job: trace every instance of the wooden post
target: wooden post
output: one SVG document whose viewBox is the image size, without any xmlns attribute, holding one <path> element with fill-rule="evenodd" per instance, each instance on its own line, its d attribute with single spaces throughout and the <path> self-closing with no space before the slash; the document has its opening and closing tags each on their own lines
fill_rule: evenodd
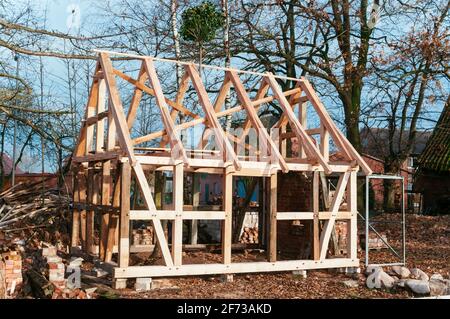
<svg viewBox="0 0 450 319">
<path fill-rule="evenodd" d="M 200 176 L 199 174 L 193 173 L 193 179 L 192 177 L 193 185 L 193 207 L 195 211 L 199 205 L 200 199 Z M 191 236 L 190 240 L 191 244 L 197 244 L 198 238 L 198 220 L 192 220 L 191 225 Z"/>
<path fill-rule="evenodd" d="M 103 206 L 109 206 L 111 201 L 110 199 L 111 193 L 110 195 L 111 187 L 111 174 L 110 170 L 111 166 L 111 161 L 104 161 L 102 168 L 101 193 L 101 202 Z M 99 245 L 99 256 L 102 260 L 106 258 L 106 250 L 108 242 L 108 232 L 110 216 L 110 212 L 103 212 L 101 216 L 101 226 L 100 233 L 101 239 Z"/>
<path fill-rule="evenodd" d="M 286 133 L 286 125 L 282 125 L 284 126 L 281 126 L 280 131 L 278 134 L 278 138 L 280 138 L 281 139 L 280 152 L 283 158 L 286 158 L 287 156 L 287 139 L 285 138 L 281 138 L 281 135 L 285 133 Z"/>
<path fill-rule="evenodd" d="M 306 129 L 307 127 L 307 104 L 304 102 L 300 102 L 299 105 L 299 121 L 302 126 Z M 299 157 L 301 158 L 305 158 L 306 156 L 305 150 L 300 140 L 298 140 L 299 146 Z"/>
<path fill-rule="evenodd" d="M 120 213 L 119 236 L 119 254 L 118 263 L 119 267 L 128 267 L 129 263 L 129 232 L 130 224 L 129 220 L 130 206 L 130 197 L 131 175 L 131 165 L 127 162 L 123 162 L 121 165 L 121 178 Z"/>
<path fill-rule="evenodd" d="M 322 155 L 326 161 L 329 161 L 329 143 L 330 137 L 329 132 L 323 123 L 321 123 L 321 127 L 320 146 L 320 150 Z"/>
<path fill-rule="evenodd" d="M 264 177 L 260 178 L 258 178 L 258 191 L 259 189 L 258 198 L 258 205 L 259 203 L 258 212 L 258 228 L 259 232 L 258 237 L 258 246 L 262 248 L 263 246 L 264 248 L 265 240 L 264 236 L 265 230 L 265 223 L 264 196 Z"/>
<path fill-rule="evenodd" d="M 90 207 L 87 209 L 86 220 L 86 253 L 92 253 L 93 249 L 94 237 L 94 211 L 92 207 L 94 203 L 94 195 L 95 191 L 94 182 L 94 169 L 95 171 L 94 164 L 90 164 L 88 169 L 87 188 L 87 203 Z"/>
<path fill-rule="evenodd" d="M 275 262 L 277 259 L 277 178 L 278 176 L 276 172 L 270 176 L 270 197 L 269 220 L 269 230 L 268 253 L 268 260 L 271 262 Z"/>
<path fill-rule="evenodd" d="M 79 186 L 78 184 L 80 202 L 85 205 L 87 204 L 87 192 L 86 186 L 87 170 L 83 167 L 79 175 Z M 80 210 L 80 223 L 81 235 L 81 239 L 82 251 L 87 252 L 86 232 L 87 226 L 87 216 L 86 207 L 84 207 L 84 208 Z"/>
<path fill-rule="evenodd" d="M 80 178 L 79 174 L 77 169 L 77 171 L 74 171 L 73 196 L 73 201 L 74 205 L 72 217 L 72 230 L 71 243 L 71 247 L 77 247 L 79 242 L 80 224 L 80 212 L 79 208 L 75 207 L 75 206 L 80 204 L 80 197 L 79 188 Z"/>
<path fill-rule="evenodd" d="M 183 174 L 183 163 L 181 162 L 174 166 L 173 177 L 173 199 L 175 214 L 175 218 L 173 223 L 172 236 L 172 256 L 173 262 L 175 266 L 180 266 L 182 263 L 182 248 L 183 226 L 183 219 L 182 215 L 183 211 L 183 181 L 184 183 Z"/>
<path fill-rule="evenodd" d="M 313 175 L 313 230 L 313 260 L 320 260 L 320 249 L 319 218 L 319 172 L 314 170 Z"/>
<path fill-rule="evenodd" d="M 114 245 L 119 242 L 118 237 L 119 215 L 115 214 L 112 214 L 109 219 L 108 228 L 108 235 L 106 251 L 105 256 L 105 262 L 111 261 Z M 120 167 L 121 166 L 117 165 L 116 172 L 117 177 L 114 186 L 112 200 L 112 207 L 116 208 L 120 208 L 120 204 L 121 174 Z"/>
<path fill-rule="evenodd" d="M 353 259 L 357 259 L 357 171 L 351 171 L 348 184 L 348 191 L 347 202 L 349 210 L 351 213 L 351 219 L 347 223 L 347 253 L 349 258 Z"/>
<path fill-rule="evenodd" d="M 223 222 L 222 233 L 222 245 L 223 263 L 227 264 L 231 263 L 231 256 L 232 234 L 232 198 L 233 184 L 232 167 L 228 166 L 224 171 L 223 180 L 223 201 L 222 205 L 225 212 L 225 218 Z"/>
</svg>

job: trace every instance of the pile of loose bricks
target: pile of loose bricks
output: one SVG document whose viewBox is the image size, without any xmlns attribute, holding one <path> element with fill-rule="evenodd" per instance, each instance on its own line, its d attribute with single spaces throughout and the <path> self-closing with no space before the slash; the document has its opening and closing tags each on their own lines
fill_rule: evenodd
<svg viewBox="0 0 450 319">
<path fill-rule="evenodd" d="M 0 263 L 0 297 L 4 297 L 12 295 L 22 284 L 23 280 L 22 275 L 22 259 L 20 253 L 16 251 L 12 251 L 1 254 Z"/>
<path fill-rule="evenodd" d="M 63 262 L 61 257 L 57 256 L 57 248 L 52 246 L 53 247 L 42 248 L 42 255 L 46 260 L 48 266 L 49 280 L 54 285 L 58 288 L 63 289 L 66 287 L 66 281 L 64 277 L 65 275 L 65 265 Z"/>
</svg>

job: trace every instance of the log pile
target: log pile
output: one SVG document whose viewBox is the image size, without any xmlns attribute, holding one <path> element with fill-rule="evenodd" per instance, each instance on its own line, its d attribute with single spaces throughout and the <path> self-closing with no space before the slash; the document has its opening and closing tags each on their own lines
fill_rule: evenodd
<svg viewBox="0 0 450 319">
<path fill-rule="evenodd" d="M 4 231 L 9 232 L 26 228 L 36 228 L 53 222 L 55 217 L 60 216 L 61 213 L 69 210 L 70 200 L 69 196 L 64 195 L 57 189 L 49 189 L 42 186 L 42 182 L 40 181 L 31 184 L 21 183 L 14 186 L 0 193 L 0 231 Z"/>
<path fill-rule="evenodd" d="M 139 229 L 134 229 L 132 232 L 132 239 L 133 237 L 132 244 L 135 245 L 152 245 L 153 243 L 153 227 L 151 226 L 146 226 L 148 227 Z"/>
<path fill-rule="evenodd" d="M 240 239 L 240 243 L 248 243 L 246 244 L 258 243 L 258 228 L 256 227 L 244 227 L 244 229 Z"/>
</svg>

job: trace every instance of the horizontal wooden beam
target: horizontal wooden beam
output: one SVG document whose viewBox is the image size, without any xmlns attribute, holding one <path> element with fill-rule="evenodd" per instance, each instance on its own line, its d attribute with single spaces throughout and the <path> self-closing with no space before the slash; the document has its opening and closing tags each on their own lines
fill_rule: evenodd
<svg viewBox="0 0 450 319">
<path fill-rule="evenodd" d="M 277 220 L 313 220 L 314 218 L 314 213 L 312 212 L 278 212 L 277 215 Z M 338 212 L 336 219 L 351 219 L 353 215 L 352 212 L 348 212 L 340 211 L 342 212 Z M 321 212 L 319 212 L 319 219 L 324 220 L 330 219 L 332 213 L 325 211 Z"/>
<path fill-rule="evenodd" d="M 237 171 L 233 173 L 233 175 L 240 176 L 246 176 L 250 171 L 245 172 L 244 169 L 253 169 L 252 173 L 256 174 L 251 176 L 267 176 L 275 170 L 277 171 L 282 170 L 278 164 L 271 164 L 267 162 L 255 161 L 248 161 L 240 160 L 241 168 L 241 172 Z M 228 164 L 219 159 L 188 158 L 189 167 L 216 168 L 225 168 Z M 174 165 L 174 162 L 172 158 L 163 156 L 154 156 L 136 155 L 136 157 L 142 165 L 155 165 L 159 166 Z M 298 171 L 324 171 L 324 168 L 319 164 L 315 165 L 306 163 L 291 163 L 287 163 L 289 170 Z M 346 172 L 353 167 L 349 164 L 329 164 L 333 172 Z"/>
<path fill-rule="evenodd" d="M 145 210 L 130 210 L 130 220 L 149 220 L 153 219 L 168 220 L 174 220 L 176 216 L 176 211 L 164 210 L 153 211 Z M 185 211 L 181 213 L 182 219 L 189 220 L 223 220 L 226 216 L 224 211 Z"/>
<path fill-rule="evenodd" d="M 203 275 L 222 274 L 247 273 L 286 271 L 316 269 L 334 268 L 351 267 L 359 267 L 359 259 L 339 258 L 333 258 L 320 261 L 308 260 L 282 261 L 272 262 L 257 262 L 222 264 L 190 264 L 173 267 L 159 266 L 134 266 L 123 268 L 115 268 L 113 274 L 114 279 L 123 278 L 157 277 L 174 276 Z"/>
<path fill-rule="evenodd" d="M 109 113 L 109 111 L 104 111 L 94 116 L 92 116 L 86 119 L 85 121 L 87 126 L 92 125 L 98 122 L 99 121 L 104 119 L 108 117 Z"/>
<path fill-rule="evenodd" d="M 78 156 L 72 157 L 72 162 L 79 163 L 85 162 L 100 161 L 115 159 L 122 155 L 121 153 L 114 151 L 105 151 L 107 152 L 103 152 L 96 154 L 82 156 Z"/>
<path fill-rule="evenodd" d="M 199 64 L 191 62 L 169 59 L 163 58 L 159 58 L 152 56 L 146 56 L 138 55 L 130 53 L 117 52 L 106 50 L 93 49 L 94 52 L 110 54 L 111 55 L 128 57 L 126 58 L 131 59 L 135 59 L 139 60 L 146 59 L 151 59 L 156 61 L 172 63 L 180 65 L 190 65 L 199 67 Z M 242 70 L 228 67 L 224 67 L 202 64 L 201 67 L 205 68 L 218 70 L 225 71 L 235 71 L 239 73 L 255 75 L 265 77 L 268 75 L 265 73 L 255 72 L 246 70 Z M 298 78 L 276 75 L 273 77 L 284 80 L 288 80 L 297 82 L 300 81 Z"/>
<path fill-rule="evenodd" d="M 120 211 L 121 210 L 117 207 L 112 207 L 114 206 L 95 204 L 91 204 L 80 202 L 74 202 L 73 204 L 74 208 L 81 210 L 92 210 L 97 211 L 101 213 L 117 213 L 117 215 Z"/>
</svg>

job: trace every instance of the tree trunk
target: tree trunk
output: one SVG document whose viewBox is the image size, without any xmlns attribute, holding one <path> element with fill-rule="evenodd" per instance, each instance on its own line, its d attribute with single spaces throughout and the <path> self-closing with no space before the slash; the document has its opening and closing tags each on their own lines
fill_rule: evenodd
<svg viewBox="0 0 450 319">
<path fill-rule="evenodd" d="M 222 10 L 224 14 L 225 20 L 223 39 L 225 58 L 225 67 L 229 69 L 231 61 L 231 56 L 229 42 L 229 33 L 230 21 L 228 9 L 228 0 L 222 0 L 221 2 L 222 6 Z M 226 131 L 230 131 L 231 127 L 231 121 L 232 117 L 231 115 L 227 115 L 225 125 Z M 231 106 L 230 98 L 230 94 L 228 91 L 225 101 L 225 109 L 229 109 Z"/>
<path fill-rule="evenodd" d="M 199 75 L 201 80 L 202 78 L 202 67 L 203 51 L 203 47 L 202 43 L 199 43 Z"/>
<path fill-rule="evenodd" d="M 353 146 L 358 152 L 361 152 L 361 143 L 359 126 L 360 110 L 360 105 L 361 101 L 360 98 L 361 94 L 362 86 L 355 86 L 352 90 L 347 92 L 343 95 L 341 93 L 340 97 L 343 103 L 344 108 L 346 132 L 347 138 Z"/>
<path fill-rule="evenodd" d="M 396 207 L 396 203 L 395 198 L 397 192 L 396 181 L 389 179 L 385 179 L 383 182 L 384 193 L 383 204 L 384 211 L 390 213 L 395 212 L 398 207 Z M 393 163 L 388 160 L 385 160 L 384 171 L 387 174 L 398 174 L 400 170 L 400 166 L 396 163 Z"/>
</svg>

